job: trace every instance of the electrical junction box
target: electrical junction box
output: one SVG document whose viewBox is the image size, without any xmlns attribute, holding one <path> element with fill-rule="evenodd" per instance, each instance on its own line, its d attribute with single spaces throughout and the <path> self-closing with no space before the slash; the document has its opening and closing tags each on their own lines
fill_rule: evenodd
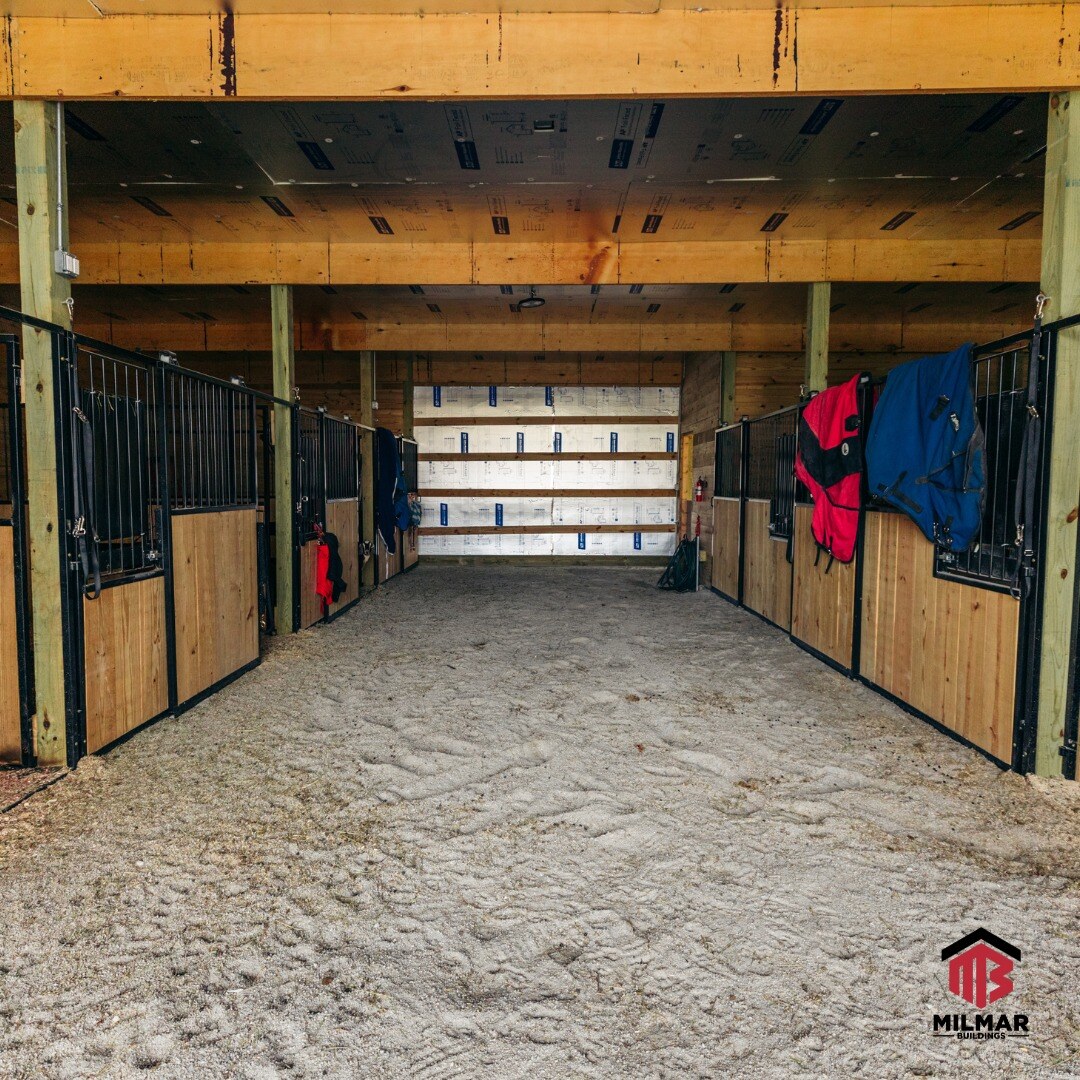
<svg viewBox="0 0 1080 1080">
<path fill-rule="evenodd" d="M 80 271 L 80 266 L 78 258 L 64 249 L 60 249 L 54 252 L 54 269 L 57 274 L 68 279 L 78 279 Z"/>
</svg>

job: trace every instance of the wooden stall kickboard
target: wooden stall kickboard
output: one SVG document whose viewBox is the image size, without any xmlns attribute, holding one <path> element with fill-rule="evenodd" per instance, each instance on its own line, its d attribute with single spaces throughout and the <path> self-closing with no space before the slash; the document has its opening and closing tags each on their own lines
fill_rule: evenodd
<svg viewBox="0 0 1080 1080">
<path fill-rule="evenodd" d="M 164 577 L 158 576 L 103 589 L 97 599 L 83 601 L 87 752 L 92 754 L 169 709 Z"/>
<path fill-rule="evenodd" d="M 342 562 L 342 577 L 345 583 L 345 589 L 337 601 L 330 605 L 329 614 L 333 615 L 359 597 L 361 569 L 359 550 L 359 503 L 357 499 L 329 501 L 326 507 L 326 530 L 337 537 L 339 554 Z"/>
<path fill-rule="evenodd" d="M 315 590 L 316 578 L 316 566 L 318 543 L 314 540 L 310 540 L 300 547 L 299 558 L 299 578 L 298 583 L 300 606 L 300 629 L 306 629 L 322 619 L 324 615 L 322 600 Z"/>
<path fill-rule="evenodd" d="M 732 600 L 738 600 L 740 549 L 740 500 L 736 498 L 724 498 L 718 497 L 713 499 L 713 556 L 712 585 Z"/>
<path fill-rule="evenodd" d="M 770 505 L 768 500 L 746 500 L 745 507 L 744 593 L 743 598 L 744 606 L 758 613 L 784 630 L 790 630 L 792 568 L 787 559 L 787 542 L 773 539 L 769 531 Z"/>
<path fill-rule="evenodd" d="M 182 704 L 259 657 L 259 636 L 256 513 L 254 509 L 174 515 L 172 524 L 177 686 L 178 701 Z"/>
<path fill-rule="evenodd" d="M 910 519 L 899 513 L 868 513 L 866 519 L 860 674 L 881 688 L 1008 764 L 1012 757 L 1020 603 L 1010 595 L 933 576 L 934 549 Z"/>
<path fill-rule="evenodd" d="M 794 518 L 793 583 L 791 625 L 791 636 L 846 669 L 850 669 L 852 660 L 856 570 L 854 561 L 846 564 L 830 559 L 827 553 L 820 552 L 811 530 L 813 507 L 809 505 L 797 505 Z"/>
</svg>

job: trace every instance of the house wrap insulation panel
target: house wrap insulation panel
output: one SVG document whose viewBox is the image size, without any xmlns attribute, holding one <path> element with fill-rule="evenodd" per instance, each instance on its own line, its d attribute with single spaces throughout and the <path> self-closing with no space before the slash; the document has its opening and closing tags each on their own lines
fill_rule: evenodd
<svg viewBox="0 0 1080 1080">
<path fill-rule="evenodd" d="M 675 547 L 679 390 L 671 387 L 419 386 L 414 389 L 415 434 L 419 450 L 419 476 L 422 501 L 421 552 L 430 555 L 666 555 Z"/>
</svg>

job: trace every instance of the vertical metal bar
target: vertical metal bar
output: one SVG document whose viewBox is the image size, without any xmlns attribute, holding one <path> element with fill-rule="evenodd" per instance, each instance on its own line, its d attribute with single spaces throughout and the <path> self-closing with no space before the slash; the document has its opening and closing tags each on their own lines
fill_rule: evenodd
<svg viewBox="0 0 1080 1080">
<path fill-rule="evenodd" d="M 57 449 L 58 525 L 64 530 L 60 547 L 61 632 L 67 720 L 67 757 L 69 766 L 73 766 L 86 752 L 85 671 L 82 583 L 78 561 L 71 550 L 70 531 L 74 517 L 72 508 L 73 490 L 82 463 L 79 445 L 74 437 L 74 405 L 79 404 L 78 355 L 74 334 L 55 328 L 52 334 L 54 377 L 54 413 Z M 87 364 L 92 375 L 92 363 Z"/>
<path fill-rule="evenodd" d="M 5 341 L 8 392 L 7 463 L 9 475 L 6 494 L 12 505 L 13 573 L 15 597 L 15 618 L 19 704 L 21 761 L 25 765 L 34 765 L 33 716 L 35 712 L 32 643 L 29 605 L 28 574 L 29 570 L 26 531 L 26 508 L 23 481 L 23 446 L 21 404 L 21 368 L 17 338 L 11 337 Z"/>
<path fill-rule="evenodd" d="M 172 375 L 167 364 L 159 364 L 155 370 L 156 388 L 155 402 L 157 422 L 157 440 L 155 462 L 160 515 L 159 558 L 164 577 L 165 632 L 168 693 L 168 706 L 171 713 L 178 709 L 174 563 L 173 555 L 171 494 L 168 470 L 168 429 L 175 418 L 169 415 L 175 404 L 175 396 L 168 394 L 168 381 Z"/>
</svg>

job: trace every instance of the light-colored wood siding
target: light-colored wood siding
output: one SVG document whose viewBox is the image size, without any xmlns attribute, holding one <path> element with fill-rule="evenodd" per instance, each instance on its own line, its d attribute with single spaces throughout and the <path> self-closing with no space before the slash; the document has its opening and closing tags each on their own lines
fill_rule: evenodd
<svg viewBox="0 0 1080 1080">
<path fill-rule="evenodd" d="M 834 560 L 831 565 L 828 555 L 824 553 L 818 558 L 818 549 L 811 530 L 812 506 L 798 505 L 795 510 L 793 563 L 792 636 L 846 668 L 851 667 L 854 607 L 855 603 L 855 562 L 845 564 Z"/>
<path fill-rule="evenodd" d="M 9 526 L 0 526 L 0 762 L 19 762 L 21 757 L 21 729 L 18 672 L 18 644 L 16 630 L 13 529 Z"/>
<path fill-rule="evenodd" d="M 256 530 L 256 513 L 253 509 L 179 515 L 172 518 L 178 699 L 181 704 L 255 659 L 259 656 Z"/>
<path fill-rule="evenodd" d="M 747 500 L 745 506 L 744 593 L 743 602 L 745 606 L 760 614 L 785 630 L 790 629 L 792 568 L 787 559 L 787 545 L 785 541 L 772 539 L 769 532 L 769 500 Z"/>
<path fill-rule="evenodd" d="M 933 548 L 910 519 L 900 514 L 874 513 L 867 514 L 860 673 L 890 693 L 1007 763 L 1012 758 L 1019 603 L 1012 596 L 933 577 Z"/>
<path fill-rule="evenodd" d="M 738 599 L 738 587 L 740 554 L 739 541 L 740 499 L 716 498 L 713 502 L 713 537 L 712 586 L 734 600 Z"/>
<path fill-rule="evenodd" d="M 330 614 L 334 613 L 358 598 L 360 586 L 359 532 L 359 510 L 358 499 L 330 501 L 326 508 L 326 530 L 337 537 L 342 565 L 342 577 L 346 586 L 338 601 L 330 606 Z"/>
<path fill-rule="evenodd" d="M 86 719 L 87 751 L 92 753 L 110 744 L 140 725 L 166 711 L 168 703 L 164 578 L 160 576 L 104 589 L 96 600 L 83 599 L 84 646 L 86 677 Z"/>
</svg>

